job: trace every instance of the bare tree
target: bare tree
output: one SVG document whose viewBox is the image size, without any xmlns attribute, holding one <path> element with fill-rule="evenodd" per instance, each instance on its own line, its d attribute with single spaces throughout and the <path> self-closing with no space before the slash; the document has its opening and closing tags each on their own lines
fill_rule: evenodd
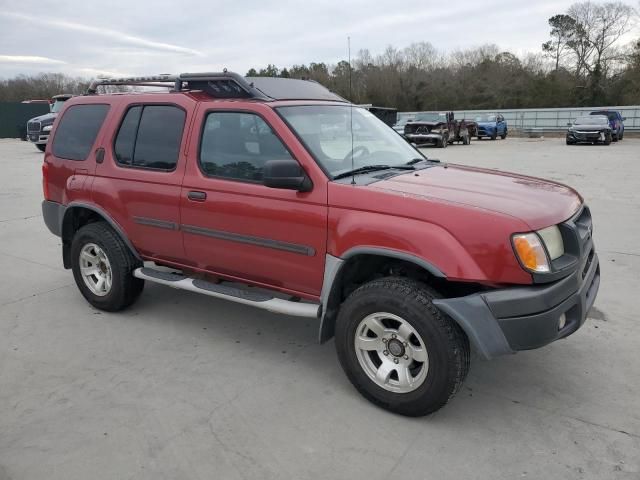
<svg viewBox="0 0 640 480">
<path fill-rule="evenodd" d="M 576 62 L 576 76 L 581 77 L 585 72 L 593 75 L 606 76 L 612 64 L 620 59 L 620 52 L 616 45 L 619 41 L 631 28 L 635 12 L 633 8 L 621 2 L 611 2 L 598 5 L 588 1 L 572 5 L 567 12 L 569 16 L 575 20 L 575 27 L 571 38 L 568 43 L 575 56 Z"/>
</svg>

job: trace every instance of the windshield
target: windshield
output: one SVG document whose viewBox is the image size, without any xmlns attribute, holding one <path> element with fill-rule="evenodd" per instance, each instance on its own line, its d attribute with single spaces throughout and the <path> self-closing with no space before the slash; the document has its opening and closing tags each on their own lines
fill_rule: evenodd
<svg viewBox="0 0 640 480">
<path fill-rule="evenodd" d="M 578 117 L 574 123 L 578 125 L 589 125 L 608 124 L 608 119 L 604 116 L 597 116 L 593 116 Z"/>
<path fill-rule="evenodd" d="M 475 121 L 478 122 L 495 122 L 496 120 L 496 116 L 494 115 L 488 115 L 484 114 L 486 115 L 479 115 L 475 117 Z"/>
<path fill-rule="evenodd" d="M 598 111 L 594 112 L 591 112 L 590 115 L 599 116 L 604 116 L 608 117 L 608 119 L 612 121 L 617 119 L 618 118 L 616 112 Z"/>
<path fill-rule="evenodd" d="M 58 113 L 62 108 L 64 104 L 64 101 L 58 100 L 57 100 L 52 104 L 51 108 L 51 112 L 54 113 Z"/>
<path fill-rule="evenodd" d="M 365 109 L 343 105 L 314 105 L 310 106 L 301 106 L 279 107 L 278 111 L 289 125 L 301 139 L 307 148 L 326 171 L 333 177 L 352 169 L 352 154 L 353 156 L 353 169 L 373 165 L 382 165 L 397 166 L 404 165 L 417 158 L 421 158 L 421 154 L 408 144 L 403 138 L 372 114 Z M 350 118 L 351 111 L 353 115 L 353 139 L 351 135 Z"/>
<path fill-rule="evenodd" d="M 399 119 L 395 125 L 396 126 L 403 126 L 410 122 L 414 121 L 415 120 L 411 117 L 405 117 L 400 119 Z"/>
<path fill-rule="evenodd" d="M 446 122 L 446 115 L 443 113 L 421 113 L 416 115 L 415 121 L 420 122 L 418 121 L 429 122 Z"/>
</svg>

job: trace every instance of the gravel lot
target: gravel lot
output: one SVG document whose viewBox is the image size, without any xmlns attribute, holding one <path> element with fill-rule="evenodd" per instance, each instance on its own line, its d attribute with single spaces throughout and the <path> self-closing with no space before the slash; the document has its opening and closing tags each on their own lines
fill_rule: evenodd
<svg viewBox="0 0 640 480">
<path fill-rule="evenodd" d="M 594 235 L 602 265 L 602 282 L 598 299 L 585 326 L 572 337 L 541 349 L 485 362 L 475 359 L 464 389 L 446 408 L 428 418 L 410 419 L 386 413 L 362 399 L 340 370 L 333 344 L 317 345 L 317 322 L 280 316 L 207 297 L 150 284 L 135 307 L 116 315 L 93 310 L 77 291 L 71 273 L 61 268 L 60 241 L 45 228 L 40 214 L 42 156 L 30 143 L 0 139 L 0 480 L 105 479 L 345 479 L 422 478 L 445 479 L 579 479 L 640 478 L 640 294 L 640 139 L 628 139 L 610 146 L 564 146 L 564 139 L 531 140 L 509 139 L 427 150 L 428 155 L 447 161 L 515 171 L 561 181 L 577 188 L 592 208 Z"/>
</svg>

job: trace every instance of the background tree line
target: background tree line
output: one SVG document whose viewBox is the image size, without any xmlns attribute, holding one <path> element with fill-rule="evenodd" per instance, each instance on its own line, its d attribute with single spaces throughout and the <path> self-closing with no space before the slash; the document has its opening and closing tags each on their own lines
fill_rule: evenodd
<svg viewBox="0 0 640 480">
<path fill-rule="evenodd" d="M 351 95 L 349 84 L 349 62 L 342 61 L 335 65 L 313 63 L 280 69 L 271 64 L 264 68 L 248 70 L 247 76 L 272 76 L 313 79 L 354 102 L 396 107 L 400 110 L 491 109 L 640 104 L 640 38 L 628 45 L 621 44 L 621 40 L 634 26 L 637 11 L 623 2 L 593 3 L 589 1 L 572 5 L 567 12 L 549 18 L 550 40 L 544 43 L 540 53 L 527 55 L 521 58 L 492 44 L 446 54 L 440 53 L 431 43 L 419 42 L 400 50 L 391 46 L 375 57 L 367 50 L 360 50 L 351 66 Z"/>
<path fill-rule="evenodd" d="M 637 11 L 623 2 L 593 3 L 588 1 L 574 4 L 564 13 L 549 18 L 550 39 L 542 45 L 541 52 L 519 57 L 492 44 L 444 54 L 427 42 L 414 43 L 403 49 L 390 46 L 375 57 L 368 49 L 360 50 L 351 65 L 343 60 L 334 65 L 312 62 L 307 65 L 295 65 L 281 69 L 271 64 L 264 68 L 251 68 L 246 76 L 269 76 L 313 79 L 353 102 L 393 107 L 401 110 L 490 109 L 640 104 L 640 38 L 629 44 L 623 44 L 621 39 L 633 28 Z M 85 93 L 89 83 L 86 79 L 72 78 L 60 73 L 46 73 L 33 76 L 20 75 L 14 78 L 0 81 L 0 101 L 20 101 L 25 99 L 48 98 L 59 93 Z"/>
</svg>

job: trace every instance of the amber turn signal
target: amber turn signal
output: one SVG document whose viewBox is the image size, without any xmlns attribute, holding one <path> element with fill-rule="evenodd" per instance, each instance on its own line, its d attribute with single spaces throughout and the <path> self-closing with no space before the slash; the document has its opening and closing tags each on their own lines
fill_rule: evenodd
<svg viewBox="0 0 640 480">
<path fill-rule="evenodd" d="M 543 246 L 539 237 L 534 233 L 528 233 L 526 234 L 518 234 L 513 236 L 513 244 L 515 252 L 521 263 L 525 268 L 531 271 L 541 273 L 545 273 L 550 271 L 549 262 Z"/>
</svg>

